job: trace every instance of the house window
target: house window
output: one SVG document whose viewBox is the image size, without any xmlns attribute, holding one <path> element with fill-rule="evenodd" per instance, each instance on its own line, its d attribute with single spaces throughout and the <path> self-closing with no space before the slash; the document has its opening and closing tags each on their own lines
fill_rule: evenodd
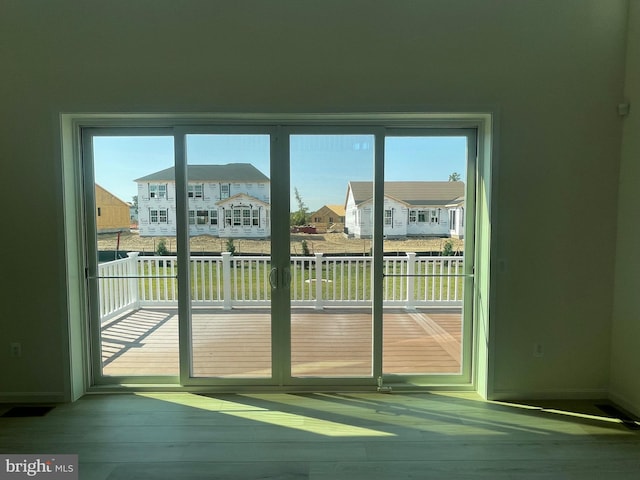
<svg viewBox="0 0 640 480">
<path fill-rule="evenodd" d="M 252 212 L 252 225 L 255 226 L 259 226 L 259 210 L 257 209 L 253 209 Z"/>
<path fill-rule="evenodd" d="M 203 198 L 203 184 L 189 184 L 188 187 L 188 197 L 191 198 Z"/>
<path fill-rule="evenodd" d="M 220 189 L 220 198 L 223 199 L 229 198 L 230 194 L 230 185 L 228 184 L 221 184 Z"/>
<path fill-rule="evenodd" d="M 231 226 L 232 224 L 232 212 L 230 209 L 226 209 L 228 210 L 225 210 L 225 225 L 227 226 Z"/>
<path fill-rule="evenodd" d="M 217 226 L 218 224 L 218 211 L 216 210 L 211 210 L 210 213 L 210 224 L 213 225 Z"/>
<path fill-rule="evenodd" d="M 450 210 L 449 213 L 449 217 L 450 227 L 451 229 L 455 229 L 456 227 L 456 210 Z"/>
<path fill-rule="evenodd" d="M 97 215 L 98 217 L 101 216 L 101 207 L 97 207 Z"/>
<path fill-rule="evenodd" d="M 167 209 L 163 209 L 159 210 L 159 223 L 168 223 L 168 213 Z"/>
<path fill-rule="evenodd" d="M 241 214 L 241 209 L 237 208 L 233 208 L 233 225 L 236 226 L 240 226 L 242 225 Z"/>
<path fill-rule="evenodd" d="M 189 225 L 194 225 L 195 223 L 195 211 L 193 210 L 189 210 L 188 215 L 188 221 Z"/>
<path fill-rule="evenodd" d="M 417 218 L 417 214 L 416 210 L 410 210 L 409 213 L 409 222 L 411 223 L 415 223 Z"/>
<path fill-rule="evenodd" d="M 243 226 L 250 226 L 251 224 L 251 209 L 242 209 L 242 220 Z"/>
<path fill-rule="evenodd" d="M 418 222 L 422 223 L 426 222 L 426 218 L 428 213 L 428 210 L 419 210 L 417 213 Z"/>
<path fill-rule="evenodd" d="M 150 223 L 153 224 L 157 224 L 158 222 L 158 210 L 151 209 L 150 212 L 149 219 L 150 217 Z"/>
<path fill-rule="evenodd" d="M 209 212 L 206 210 L 198 210 L 196 213 L 197 224 L 200 225 L 204 225 L 208 224 L 209 220 Z"/>
<path fill-rule="evenodd" d="M 433 224 L 438 224 L 439 222 L 439 210 L 435 209 L 431 209 L 430 212 L 430 223 Z"/>
<path fill-rule="evenodd" d="M 392 210 L 390 209 L 386 209 L 384 212 L 384 225 L 387 226 L 391 226 L 392 224 Z"/>
<path fill-rule="evenodd" d="M 149 184 L 149 197 L 152 198 L 166 198 L 167 186 L 166 184 Z"/>
<path fill-rule="evenodd" d="M 333 216 L 332 218 L 331 215 L 328 219 L 329 222 L 332 223 L 334 222 Z"/>
</svg>

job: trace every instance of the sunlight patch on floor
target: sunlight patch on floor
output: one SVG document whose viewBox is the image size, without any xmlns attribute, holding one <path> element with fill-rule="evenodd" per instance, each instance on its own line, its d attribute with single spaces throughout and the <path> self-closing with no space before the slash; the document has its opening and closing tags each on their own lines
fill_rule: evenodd
<svg viewBox="0 0 640 480">
<path fill-rule="evenodd" d="M 384 437 L 395 436 L 395 434 L 387 432 L 330 421 L 303 415 L 268 409 L 236 402 L 190 394 L 171 394 L 137 393 L 138 396 L 219 413 L 245 419 L 304 431 L 320 435 L 335 437 Z"/>
</svg>

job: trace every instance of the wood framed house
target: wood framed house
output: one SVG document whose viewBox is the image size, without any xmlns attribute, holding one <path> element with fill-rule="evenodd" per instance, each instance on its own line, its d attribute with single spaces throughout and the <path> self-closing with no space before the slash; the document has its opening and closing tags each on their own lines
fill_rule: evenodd
<svg viewBox="0 0 640 480">
<path fill-rule="evenodd" d="M 229 238 L 265 238 L 270 236 L 270 179 L 252 165 L 247 163 L 231 163 L 222 165 L 189 165 L 188 170 L 188 184 L 187 189 L 189 212 L 189 231 L 191 236 L 208 235 Z M 138 185 L 138 216 L 140 236 L 174 236 L 176 232 L 175 197 L 175 173 L 172 167 L 135 180 Z"/>
<path fill-rule="evenodd" d="M 99 185 L 95 183 L 96 219 L 96 228 L 98 233 L 108 233 L 129 230 L 131 224 L 130 209 L 130 205 Z"/>
<path fill-rule="evenodd" d="M 325 205 L 310 215 L 311 223 L 319 229 L 319 230 L 341 232 L 344 230 L 345 214 L 345 209 L 344 205 Z"/>
<path fill-rule="evenodd" d="M 426 181 L 415 182 L 407 181 L 405 182 L 384 182 L 384 236 L 394 238 L 403 238 L 409 236 L 433 236 L 463 238 L 464 182 Z M 371 238 L 373 231 L 373 182 L 354 181 L 348 183 L 345 205 L 345 233 L 356 238 Z"/>
</svg>

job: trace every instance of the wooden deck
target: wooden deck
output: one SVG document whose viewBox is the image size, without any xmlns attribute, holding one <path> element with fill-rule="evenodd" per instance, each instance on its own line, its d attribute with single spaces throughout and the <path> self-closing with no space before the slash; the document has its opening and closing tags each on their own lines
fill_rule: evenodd
<svg viewBox="0 0 640 480">
<path fill-rule="evenodd" d="M 291 343 L 292 377 L 356 377 L 371 376 L 372 318 L 368 309 L 328 309 L 319 311 L 297 308 L 292 310 Z M 271 378 L 271 339 L 270 312 L 266 309 L 194 309 L 192 316 L 193 346 L 193 377 L 250 378 Z M 461 311 L 423 310 L 411 313 L 401 309 L 389 309 L 384 313 L 383 368 L 385 374 L 426 374 L 459 373 L 461 362 Z M 102 348 L 103 374 L 107 376 L 178 375 L 178 309 L 150 309 L 144 308 L 127 314 L 104 325 L 102 329 Z"/>
</svg>

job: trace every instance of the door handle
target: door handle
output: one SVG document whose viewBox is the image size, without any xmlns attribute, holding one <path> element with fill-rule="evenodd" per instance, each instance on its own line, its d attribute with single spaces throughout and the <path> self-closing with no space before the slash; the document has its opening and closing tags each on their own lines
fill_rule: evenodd
<svg viewBox="0 0 640 480">
<path fill-rule="evenodd" d="M 278 277 L 278 267 L 273 267 L 270 271 L 268 278 L 269 283 L 272 289 L 277 289 L 283 287 L 289 287 L 291 280 L 291 274 L 289 269 L 287 268 L 282 269 L 281 282 L 279 282 Z"/>
<path fill-rule="evenodd" d="M 274 266 L 270 271 L 268 278 L 270 286 L 274 290 L 278 288 L 278 277 L 277 272 L 278 274 L 278 269 Z"/>
</svg>

